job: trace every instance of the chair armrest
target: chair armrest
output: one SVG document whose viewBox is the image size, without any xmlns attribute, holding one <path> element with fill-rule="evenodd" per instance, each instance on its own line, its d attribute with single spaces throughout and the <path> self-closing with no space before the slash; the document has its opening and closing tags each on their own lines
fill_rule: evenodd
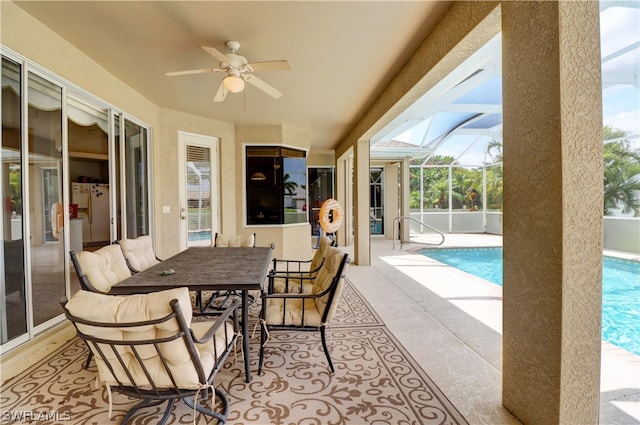
<svg viewBox="0 0 640 425">
<path fill-rule="evenodd" d="M 316 298 L 320 296 L 320 294 L 311 294 L 289 293 L 271 293 L 269 294 L 263 293 L 262 298 L 267 299 L 311 299 Z"/>
<path fill-rule="evenodd" d="M 273 258 L 273 271 L 282 272 L 306 272 L 300 269 L 303 264 L 309 264 L 313 260 L 293 260 L 279 259 Z M 278 270 L 278 264 L 285 264 L 285 270 Z M 297 270 L 290 270 L 290 267 L 297 267 Z"/>
<path fill-rule="evenodd" d="M 305 281 L 311 283 L 312 283 L 315 278 L 315 275 L 309 275 L 308 272 L 304 273 L 278 273 L 272 270 L 268 275 L 268 279 L 267 292 L 270 294 L 274 293 L 274 282 L 276 278 L 283 279 L 285 280 L 285 287 L 288 288 L 289 286 L 289 281 L 295 279 L 295 285 L 299 285 L 301 289 Z"/>
<path fill-rule="evenodd" d="M 221 315 L 217 316 L 215 321 L 212 325 L 207 331 L 201 338 L 197 338 L 191 329 L 189 330 L 194 341 L 195 342 L 200 344 L 208 342 L 232 315 L 233 318 L 234 330 L 237 334 L 239 327 L 239 323 L 237 314 L 237 310 L 240 303 L 237 299 L 221 313 Z"/>
</svg>

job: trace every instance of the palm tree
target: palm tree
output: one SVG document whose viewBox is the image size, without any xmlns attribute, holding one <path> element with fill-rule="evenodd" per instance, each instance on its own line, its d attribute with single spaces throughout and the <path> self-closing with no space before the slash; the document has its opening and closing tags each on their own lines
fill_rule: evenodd
<svg viewBox="0 0 640 425">
<path fill-rule="evenodd" d="M 610 215 L 615 208 L 622 208 L 622 212 L 626 214 L 632 212 L 636 218 L 640 216 L 640 153 L 636 150 L 632 149 L 628 140 L 624 139 L 625 132 L 608 126 L 603 127 L 604 151 L 604 215 Z M 619 139 L 612 142 L 606 142 L 612 139 Z"/>
<path fill-rule="evenodd" d="M 294 181 L 290 180 L 291 178 L 290 174 L 286 173 L 285 173 L 283 177 L 283 187 L 285 191 L 286 191 L 288 195 L 293 195 L 298 187 L 298 183 Z"/>
</svg>

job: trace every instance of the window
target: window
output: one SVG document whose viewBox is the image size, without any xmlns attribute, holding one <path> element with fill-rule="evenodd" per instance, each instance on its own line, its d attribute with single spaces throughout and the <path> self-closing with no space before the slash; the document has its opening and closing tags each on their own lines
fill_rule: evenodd
<svg viewBox="0 0 640 425">
<path fill-rule="evenodd" d="M 247 224 L 254 225 L 303 223 L 307 221 L 306 208 L 306 152 L 289 148 L 273 146 L 251 146 L 246 148 L 246 198 Z"/>
</svg>

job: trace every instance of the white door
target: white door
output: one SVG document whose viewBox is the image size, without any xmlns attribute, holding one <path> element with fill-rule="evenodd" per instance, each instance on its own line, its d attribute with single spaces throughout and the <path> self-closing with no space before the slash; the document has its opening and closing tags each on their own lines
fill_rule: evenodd
<svg viewBox="0 0 640 425">
<path fill-rule="evenodd" d="M 214 137 L 179 132 L 180 196 L 180 214 L 181 250 L 193 246 L 213 246 L 213 238 L 219 227 L 219 208 L 218 151 L 219 139 Z"/>
</svg>

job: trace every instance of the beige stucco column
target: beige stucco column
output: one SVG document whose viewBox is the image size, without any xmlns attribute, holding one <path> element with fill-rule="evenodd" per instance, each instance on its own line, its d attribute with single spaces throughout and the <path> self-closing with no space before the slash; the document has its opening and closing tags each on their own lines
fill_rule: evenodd
<svg viewBox="0 0 640 425">
<path fill-rule="evenodd" d="M 362 266 L 370 266 L 370 235 L 369 222 L 370 194 L 369 190 L 370 184 L 370 144 L 369 140 L 360 140 L 355 144 L 354 155 L 354 206 L 353 204 L 355 233 L 354 250 L 355 263 Z"/>
<path fill-rule="evenodd" d="M 599 18 L 598 2 L 512 2 L 502 2 L 503 43 L 504 201 L 503 404 L 525 424 L 598 424 L 601 329 L 601 298 L 603 174 Z"/>
</svg>

